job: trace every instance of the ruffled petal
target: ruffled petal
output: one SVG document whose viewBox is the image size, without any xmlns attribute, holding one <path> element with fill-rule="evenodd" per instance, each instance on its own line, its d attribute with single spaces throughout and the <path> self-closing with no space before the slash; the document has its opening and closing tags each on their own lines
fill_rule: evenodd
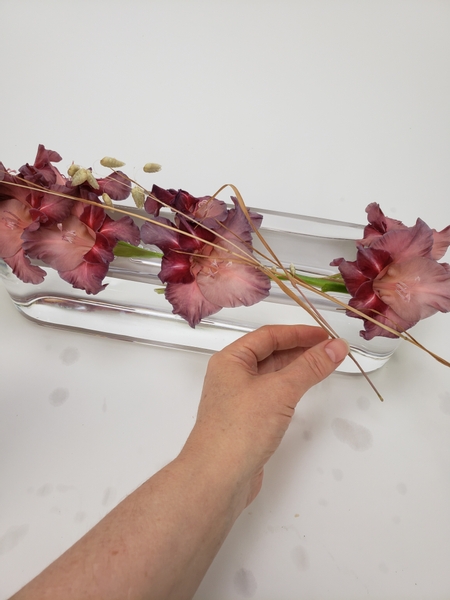
<svg viewBox="0 0 450 600">
<path fill-rule="evenodd" d="M 194 279 L 191 269 L 191 259 L 189 255 L 179 253 L 172 251 L 168 251 L 163 257 L 161 264 L 161 270 L 158 276 L 163 283 L 169 283 L 167 282 L 184 284 L 191 283 Z"/>
<path fill-rule="evenodd" d="M 198 285 L 205 298 L 214 304 L 224 307 L 250 306 L 262 300 L 268 296 L 271 285 L 270 279 L 257 268 L 242 264 L 231 260 L 217 262 L 212 262 L 209 268 L 205 267 L 198 273 L 197 278 Z"/>
<path fill-rule="evenodd" d="M 22 236 L 23 242 L 23 247 L 26 253 L 32 258 L 43 260 L 47 264 L 59 271 L 68 271 L 73 269 L 79 265 L 83 260 L 83 256 L 92 248 L 95 242 L 95 237 L 92 231 L 75 216 L 71 216 L 61 224 L 49 226 L 42 226 L 35 231 L 24 231 Z"/>
<path fill-rule="evenodd" d="M 47 150 L 41 143 L 38 148 L 37 154 L 33 165 L 26 164 L 20 167 L 19 171 L 21 178 L 26 180 L 45 187 L 55 184 L 64 185 L 67 179 L 59 172 L 57 168 L 52 165 L 51 162 L 58 162 L 62 160 L 62 157 L 56 152 L 51 150 Z"/>
<path fill-rule="evenodd" d="M 67 196 L 68 191 L 67 187 L 62 185 L 52 185 L 50 188 L 51 191 L 57 193 L 40 193 L 32 192 L 30 199 L 30 203 L 33 208 L 32 213 L 34 219 L 43 222 L 50 220 L 57 222 L 61 222 L 69 216 L 74 203 L 74 200 L 62 196 L 56 195 L 59 193 Z"/>
<path fill-rule="evenodd" d="M 108 265 L 103 263 L 91 263 L 83 262 L 72 270 L 66 271 L 59 271 L 59 274 L 62 279 L 69 283 L 75 288 L 84 290 L 89 294 L 96 294 L 105 289 L 107 284 L 103 284 L 103 280 L 107 273 L 108 269 Z"/>
<path fill-rule="evenodd" d="M 192 216 L 206 227 L 214 230 L 221 226 L 219 224 L 227 218 L 227 207 L 226 203 L 215 198 L 211 198 L 210 196 L 205 196 L 207 197 L 198 198 L 193 211 L 192 212 Z"/>
<path fill-rule="evenodd" d="M 154 184 L 152 188 L 151 193 L 146 199 L 144 206 L 145 211 L 150 214 L 155 216 L 159 215 L 160 210 L 163 205 L 171 206 L 175 197 L 177 192 L 174 190 L 166 190 Z"/>
<path fill-rule="evenodd" d="M 83 256 L 83 261 L 90 263 L 104 263 L 108 265 L 114 260 L 114 255 L 111 244 L 105 237 L 98 233 L 97 233 L 94 244 L 90 250 Z"/>
<path fill-rule="evenodd" d="M 104 208 L 101 206 L 83 205 L 83 210 L 81 216 L 79 217 L 81 221 L 85 224 L 92 230 L 96 232 L 99 231 L 104 222 L 106 215 Z"/>
<path fill-rule="evenodd" d="M 166 287 L 165 296 L 173 308 L 173 313 L 179 315 L 187 321 L 191 327 L 195 327 L 202 319 L 219 312 L 221 306 L 213 304 L 204 297 L 196 281 L 191 282 L 193 283 L 185 284 L 169 283 Z"/>
<path fill-rule="evenodd" d="M 388 264 L 392 262 L 392 257 L 390 253 L 384 250 L 368 248 L 359 248 L 357 252 L 357 260 L 356 260 L 358 267 L 365 276 L 369 279 L 374 279 Z"/>
<path fill-rule="evenodd" d="M 417 323 L 401 319 L 392 309 L 388 307 L 383 314 L 375 316 L 378 322 L 400 332 L 406 331 Z M 392 338 L 398 338 L 395 334 L 388 331 L 382 327 L 370 321 L 365 321 L 364 326 L 364 330 L 360 332 L 361 337 L 367 340 L 370 340 L 377 336 Z"/>
<path fill-rule="evenodd" d="M 370 246 L 371 249 L 379 249 L 384 250 L 391 255 L 393 262 L 398 262 L 408 260 L 414 257 L 425 257 L 430 255 L 433 245 L 433 234 L 431 229 L 422 219 L 417 219 L 416 223 L 413 227 L 409 227 L 404 229 L 395 229 L 390 231 L 373 241 Z"/>
<path fill-rule="evenodd" d="M 248 256 L 252 256 L 252 244 L 253 240 L 252 235 L 253 230 L 251 225 L 236 200 L 234 198 L 235 208 L 229 210 L 228 215 L 221 228 L 218 232 L 221 237 L 217 237 L 216 243 L 228 252 L 238 252 Z"/>
<path fill-rule="evenodd" d="M 356 296 L 349 301 L 349 306 L 350 306 L 367 315 L 377 320 L 377 314 L 386 312 L 387 306 L 373 290 L 373 286 L 371 281 L 368 281 L 361 285 Z M 351 311 L 347 311 L 347 315 L 363 318 Z"/>
<path fill-rule="evenodd" d="M 46 149 L 44 145 L 39 144 L 36 156 L 34 163 L 34 167 L 38 169 L 42 169 L 52 162 L 60 162 L 63 158 L 55 151 Z"/>
<path fill-rule="evenodd" d="M 441 264 L 431 259 L 419 257 L 397 264 L 391 264 L 373 283 L 374 290 L 384 303 L 388 305 L 400 318 L 410 322 L 416 322 L 434 314 L 439 311 L 444 312 L 450 311 L 450 267 L 446 264 Z"/>
<path fill-rule="evenodd" d="M 18 252 L 22 245 L 22 241 L 21 237 L 24 229 L 28 227 L 33 222 L 28 208 L 16 199 L 12 198 L 0 202 L 0 256 L 4 258 L 13 256 Z"/>
<path fill-rule="evenodd" d="M 120 171 L 116 171 L 104 178 L 96 179 L 99 186 L 98 194 L 100 195 L 104 193 L 108 194 L 112 200 L 118 201 L 128 198 L 131 192 L 131 183 L 126 174 Z"/>
<path fill-rule="evenodd" d="M 37 284 L 42 283 L 47 272 L 35 265 L 32 265 L 29 259 L 24 252 L 22 248 L 14 255 L 3 259 L 5 263 L 9 265 L 16 276 L 25 283 Z"/>
<path fill-rule="evenodd" d="M 116 220 L 112 219 L 107 215 L 99 231 L 104 236 L 108 239 L 109 243 L 113 245 L 120 240 L 125 241 L 133 245 L 138 245 L 140 241 L 140 233 L 139 228 L 128 215 Z"/>
<path fill-rule="evenodd" d="M 432 230 L 433 234 L 433 247 L 431 253 L 431 258 L 438 260 L 444 256 L 450 244 L 450 225 L 438 233 L 435 229 Z"/>
<path fill-rule="evenodd" d="M 378 203 L 371 203 L 366 208 L 367 218 L 369 223 L 364 230 L 364 238 L 358 241 L 357 243 L 363 246 L 368 246 L 371 242 L 385 233 L 391 230 L 407 228 L 402 222 L 385 216 Z"/>
<path fill-rule="evenodd" d="M 170 220 L 162 217 L 155 217 L 154 219 L 155 223 L 145 222 L 141 228 L 141 238 L 144 243 L 154 245 L 160 248 L 164 252 L 171 249 L 180 247 L 179 240 L 179 233 L 173 229 L 173 225 Z"/>
</svg>

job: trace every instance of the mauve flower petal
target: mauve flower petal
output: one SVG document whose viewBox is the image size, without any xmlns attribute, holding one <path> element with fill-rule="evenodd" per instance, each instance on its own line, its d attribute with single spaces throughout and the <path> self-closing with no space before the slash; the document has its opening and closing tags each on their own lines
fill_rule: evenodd
<svg viewBox="0 0 450 600">
<path fill-rule="evenodd" d="M 150 193 L 163 203 L 167 205 L 171 206 L 178 192 L 173 189 L 165 189 L 158 186 L 154 184 Z"/>
<path fill-rule="evenodd" d="M 83 262 L 72 270 L 64 271 L 59 271 L 59 274 L 62 279 L 69 283 L 75 288 L 84 290 L 89 294 L 96 294 L 106 288 L 106 284 L 103 284 L 103 280 L 108 270 L 108 265 L 104 263 L 89 263 Z"/>
<path fill-rule="evenodd" d="M 179 253 L 173 251 L 169 251 L 163 255 L 161 263 L 161 270 L 158 276 L 163 283 L 177 283 L 184 284 L 191 283 L 195 278 L 191 270 L 191 259 L 190 255 Z"/>
<path fill-rule="evenodd" d="M 271 283 L 269 278 L 257 268 L 227 260 L 219 262 L 207 270 L 204 266 L 197 276 L 198 285 L 203 294 L 211 303 L 226 307 L 250 306 L 262 300 L 268 296 Z"/>
<path fill-rule="evenodd" d="M 34 163 L 34 166 L 38 169 L 44 168 L 51 162 L 60 162 L 63 158 L 55 151 L 46 149 L 44 145 L 39 144 L 36 156 Z"/>
<path fill-rule="evenodd" d="M 24 229 L 28 227 L 32 222 L 29 209 L 16 199 L 12 198 L 4 201 L 0 201 L 0 256 L 4 258 L 13 256 L 18 252 L 22 245 L 22 241 L 21 237 Z"/>
<path fill-rule="evenodd" d="M 221 229 L 217 232 L 222 237 L 217 237 L 216 243 L 227 251 L 237 253 L 248 256 L 252 254 L 252 244 L 253 240 L 252 235 L 253 230 L 248 220 L 235 199 L 235 208 L 229 210 L 228 215 Z"/>
<path fill-rule="evenodd" d="M 369 223 L 364 230 L 364 237 L 362 240 L 358 240 L 358 244 L 365 246 L 369 245 L 373 240 L 379 237 L 388 231 L 398 229 L 407 228 L 402 222 L 385 216 L 378 203 L 371 203 L 366 208 L 367 216 Z"/>
<path fill-rule="evenodd" d="M 226 203 L 217 199 L 206 196 L 208 197 L 199 198 L 194 211 L 192 212 L 192 216 L 206 227 L 214 230 L 221 226 L 219 224 L 227 218 L 227 207 Z"/>
<path fill-rule="evenodd" d="M 367 281 L 367 277 L 362 272 L 357 265 L 356 261 L 347 261 L 342 258 L 332 260 L 331 266 L 338 266 L 340 272 L 344 279 L 345 284 L 349 293 L 353 296 L 357 293 L 358 289 Z"/>
<path fill-rule="evenodd" d="M 166 190 L 154 184 L 152 188 L 151 193 L 146 199 L 144 205 L 144 210 L 151 215 L 158 216 L 161 208 L 164 204 L 165 205 L 171 206 L 175 197 L 177 192 L 174 190 Z"/>
<path fill-rule="evenodd" d="M 438 260 L 445 255 L 450 244 L 450 225 L 438 233 L 435 229 L 432 230 L 433 234 L 433 247 L 431 253 L 431 258 Z"/>
<path fill-rule="evenodd" d="M 83 205 L 84 209 L 80 217 L 79 217 L 81 221 L 94 231 L 99 231 L 104 222 L 106 215 L 104 208 L 101 206 Z"/>
<path fill-rule="evenodd" d="M 170 204 L 177 210 L 184 214 L 188 214 L 194 211 L 198 201 L 205 199 L 203 198 L 197 198 L 193 196 L 189 193 L 181 189 L 176 192 L 172 201 Z M 169 193 L 173 193 L 175 190 L 168 190 Z M 163 199 L 160 195 L 159 199 Z"/>
<path fill-rule="evenodd" d="M 391 328 L 400 332 L 405 331 L 415 325 L 415 322 L 407 321 L 400 318 L 389 306 L 382 315 L 376 315 L 377 321 Z M 364 326 L 364 330 L 360 332 L 361 337 L 367 340 L 370 340 L 377 336 L 392 338 L 397 338 L 398 336 L 388 331 L 382 327 L 370 321 L 365 321 Z"/>
<path fill-rule="evenodd" d="M 104 178 L 97 179 L 99 186 L 98 194 L 101 195 L 107 192 L 111 199 L 117 201 L 127 199 L 131 192 L 131 183 L 126 174 L 120 171 L 116 171 Z"/>
<path fill-rule="evenodd" d="M 202 294 L 196 281 L 186 284 L 170 283 L 166 285 L 165 298 L 169 301 L 173 308 L 173 313 L 179 315 L 185 319 L 191 327 L 195 327 L 202 319 L 218 312 L 222 307 L 207 300 Z"/>
<path fill-rule="evenodd" d="M 160 211 L 161 205 L 161 204 L 152 197 L 148 195 L 144 203 L 144 210 L 149 214 L 153 216 L 158 216 Z"/>
<path fill-rule="evenodd" d="M 0 201 L 14 198 L 26 206 L 29 207 L 29 199 L 31 191 L 29 188 L 26 188 L 8 185 L 8 183 L 16 183 L 22 185 L 26 185 L 16 177 L 9 174 L 6 170 L 2 163 L 0 163 L 0 169 L 1 173 L 0 182 Z"/>
<path fill-rule="evenodd" d="M 170 249 L 180 247 L 179 240 L 179 233 L 173 229 L 173 225 L 168 219 L 161 217 L 155 217 L 154 219 L 155 223 L 145 222 L 141 228 L 141 238 L 144 243 L 154 245 L 160 248 L 164 252 Z M 165 226 L 172 227 L 172 229 L 169 229 Z"/>
<path fill-rule="evenodd" d="M 61 156 L 56 152 L 46 149 L 43 145 L 39 145 L 36 157 L 33 165 L 25 164 L 19 170 L 21 177 L 33 183 L 47 187 L 54 184 L 59 184 L 64 185 L 67 179 L 50 162 L 58 162 L 62 160 Z"/>
<path fill-rule="evenodd" d="M 450 267 L 446 264 L 441 264 L 431 259 L 418 257 L 405 262 L 391 264 L 380 278 L 374 279 L 373 288 L 383 302 L 389 306 L 402 319 L 412 322 L 416 322 L 434 314 L 438 311 L 445 312 L 450 311 Z"/>
<path fill-rule="evenodd" d="M 387 251 L 391 255 L 393 262 L 398 262 L 408 260 L 414 257 L 422 257 L 429 256 L 433 245 L 433 234 L 431 229 L 422 219 L 417 219 L 416 223 L 413 227 L 409 227 L 405 229 L 397 229 L 389 231 L 381 237 L 374 240 L 369 247 L 372 249 L 379 249 Z"/>
<path fill-rule="evenodd" d="M 27 230 L 22 235 L 24 251 L 31 257 L 42 260 L 49 265 L 59 271 L 68 271 L 73 269 L 83 262 L 83 256 L 93 247 L 95 240 L 93 232 L 75 216 L 71 216 L 59 226 L 54 225 L 46 227 L 42 226 L 37 230 L 31 232 Z"/>
<path fill-rule="evenodd" d="M 374 279 L 392 260 L 390 253 L 384 250 L 379 249 L 365 248 L 360 247 L 357 252 L 357 257 L 356 262 L 361 272 L 369 279 Z"/>
<path fill-rule="evenodd" d="M 25 283 L 38 284 L 44 280 L 46 273 L 43 269 L 35 265 L 32 265 L 29 259 L 24 252 L 22 248 L 14 255 L 3 259 L 5 263 L 9 265 L 16 276 Z"/>
<path fill-rule="evenodd" d="M 125 241 L 133 245 L 138 245 L 140 241 L 140 234 L 139 227 L 136 225 L 131 217 L 125 216 L 119 219 L 115 220 L 106 215 L 104 222 L 99 231 L 104 236 L 108 239 L 109 243 L 113 245 L 120 240 Z"/>
<path fill-rule="evenodd" d="M 109 265 L 114 259 L 114 254 L 112 250 L 112 246 L 107 238 L 97 232 L 95 240 L 95 243 L 92 247 L 83 257 L 83 261 L 90 263 L 97 263 L 101 262 Z"/>
<path fill-rule="evenodd" d="M 6 176 L 7 179 L 8 178 L 10 177 L 6 168 L 2 162 L 0 160 L 0 182 L 4 180 Z"/>
<path fill-rule="evenodd" d="M 387 305 L 376 294 L 373 289 L 372 281 L 367 281 L 361 285 L 356 296 L 349 301 L 349 305 L 363 313 L 368 315 L 373 318 L 377 318 L 377 313 L 382 313 L 387 309 Z M 359 316 L 349 311 L 346 313 L 359 318 Z"/>
<path fill-rule="evenodd" d="M 37 193 L 31 193 L 30 202 L 33 208 L 33 217 L 45 223 L 49 219 L 55 222 L 60 222 L 67 218 L 70 215 L 74 200 L 53 194 L 53 193 Z M 49 188 L 53 192 L 64 194 L 67 195 L 67 190 L 66 186 L 54 185 Z"/>
</svg>

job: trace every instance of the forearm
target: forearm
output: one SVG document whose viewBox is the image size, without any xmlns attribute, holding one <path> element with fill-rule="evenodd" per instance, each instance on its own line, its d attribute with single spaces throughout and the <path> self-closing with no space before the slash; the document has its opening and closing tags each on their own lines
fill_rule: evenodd
<svg viewBox="0 0 450 600">
<path fill-rule="evenodd" d="M 122 502 L 93 529 L 39 576 L 15 596 L 13 600 L 44 599 L 111 600 L 115 599 L 180 600 L 191 598 L 237 517 L 246 504 L 246 487 L 229 470 L 221 469 L 215 458 L 201 455 L 199 445 L 189 443 L 180 456 L 155 475 Z"/>
</svg>

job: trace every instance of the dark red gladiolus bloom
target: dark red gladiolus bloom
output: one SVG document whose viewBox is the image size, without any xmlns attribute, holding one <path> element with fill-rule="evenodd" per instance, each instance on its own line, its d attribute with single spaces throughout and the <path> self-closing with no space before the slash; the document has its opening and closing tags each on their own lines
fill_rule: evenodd
<svg viewBox="0 0 450 600">
<path fill-rule="evenodd" d="M 338 267 L 349 292 L 353 296 L 348 305 L 399 332 L 406 330 L 421 320 L 439 311 L 446 312 L 450 311 L 450 266 L 446 263 L 438 263 L 436 259 L 442 257 L 450 242 L 450 226 L 438 233 L 419 219 L 413 227 L 408 227 L 399 221 L 385 217 L 378 205 L 374 203 L 367 207 L 369 223 L 364 232 L 364 238 L 357 242 L 358 249 L 356 261 L 347 261 L 342 258 L 335 259 L 331 264 Z M 365 321 L 361 335 L 366 339 L 371 339 L 376 336 L 397 337 L 371 321 Z M 357 317 L 354 312 L 346 311 L 349 316 Z"/>
<path fill-rule="evenodd" d="M 141 233 L 143 242 L 158 246 L 164 253 L 160 275 L 161 282 L 166 283 L 165 295 L 173 307 L 173 313 L 182 316 L 193 328 L 204 318 L 213 314 L 226 307 L 249 306 L 258 302 L 268 295 L 270 288 L 270 279 L 257 268 L 245 262 L 245 257 L 251 257 L 252 227 L 235 200 L 235 208 L 226 211 L 226 217 L 219 222 L 214 218 L 215 229 L 210 228 L 206 229 L 205 220 L 201 223 L 193 222 L 183 216 L 177 215 L 175 224 L 161 217 L 154 218 L 159 224 L 146 223 L 142 226 Z M 192 205 L 187 208 L 188 213 L 198 215 L 199 210 L 198 206 L 191 212 Z M 173 227 L 174 229 L 163 228 L 160 224 Z M 193 238 L 184 234 L 189 233 Z"/>
</svg>

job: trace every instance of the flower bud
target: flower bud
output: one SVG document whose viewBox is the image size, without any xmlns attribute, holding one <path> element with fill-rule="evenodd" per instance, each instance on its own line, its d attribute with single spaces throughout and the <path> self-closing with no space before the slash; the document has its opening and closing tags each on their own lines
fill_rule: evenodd
<svg viewBox="0 0 450 600">
<path fill-rule="evenodd" d="M 142 209 L 144 205 L 145 199 L 145 195 L 144 191 L 141 187 L 137 186 L 133 186 L 131 190 L 131 194 L 136 206 L 138 209 Z"/>
<path fill-rule="evenodd" d="M 101 159 L 100 164 L 105 167 L 113 168 L 117 168 L 121 167 L 125 165 L 125 163 L 116 159 L 108 156 Z"/>
<path fill-rule="evenodd" d="M 161 170 L 161 165 L 160 165 L 156 163 L 146 163 L 143 168 L 144 172 L 148 173 L 152 173 L 157 172 Z"/>
</svg>

